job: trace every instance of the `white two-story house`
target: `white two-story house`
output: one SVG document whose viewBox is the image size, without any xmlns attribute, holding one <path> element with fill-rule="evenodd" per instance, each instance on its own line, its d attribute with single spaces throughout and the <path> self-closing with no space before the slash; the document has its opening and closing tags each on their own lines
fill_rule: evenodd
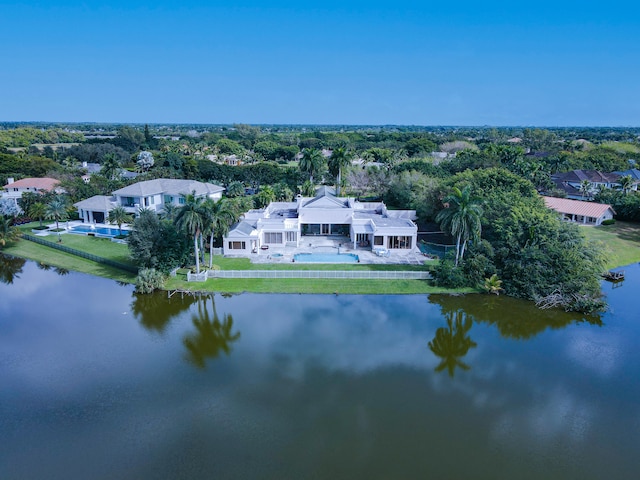
<svg viewBox="0 0 640 480">
<path fill-rule="evenodd" d="M 110 211 L 117 206 L 123 206 L 127 212 L 137 215 L 140 209 L 149 209 L 159 214 L 163 212 L 165 205 L 170 205 L 180 206 L 184 204 L 185 196 L 192 193 L 199 197 L 205 197 L 218 200 L 222 197 L 223 187 L 213 184 L 191 180 L 173 179 L 155 179 L 136 183 L 113 192 L 112 196 L 97 196 L 78 202 L 74 206 L 78 209 L 79 217 L 86 223 L 104 223 Z"/>
</svg>

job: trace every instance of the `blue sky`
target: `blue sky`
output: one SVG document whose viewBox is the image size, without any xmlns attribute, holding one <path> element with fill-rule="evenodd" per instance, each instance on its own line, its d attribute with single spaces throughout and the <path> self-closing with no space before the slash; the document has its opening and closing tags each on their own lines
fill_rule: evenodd
<svg viewBox="0 0 640 480">
<path fill-rule="evenodd" d="M 340 1 L 207 2 L 203 1 L 12 1 L 0 0 L 0 38 L 2 65 L 0 69 L 0 121 L 47 121 L 171 123 L 381 124 L 432 125 L 640 126 L 640 7 L 630 2 L 551 1 L 521 2 Z"/>
</svg>

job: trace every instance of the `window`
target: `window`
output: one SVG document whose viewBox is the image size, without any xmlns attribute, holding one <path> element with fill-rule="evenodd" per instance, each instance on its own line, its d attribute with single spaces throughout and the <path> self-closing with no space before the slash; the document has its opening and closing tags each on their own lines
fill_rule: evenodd
<svg viewBox="0 0 640 480">
<path fill-rule="evenodd" d="M 169 195 L 165 195 L 164 198 L 164 203 L 167 204 L 171 204 L 173 201 L 173 197 Z"/>
<path fill-rule="evenodd" d="M 243 241 L 230 241 L 229 244 L 229 249 L 234 250 L 244 250 L 245 248 L 245 242 Z"/>
<path fill-rule="evenodd" d="M 393 249 L 411 249 L 412 237 L 410 236 L 392 236 L 388 238 L 388 248 Z"/>
<path fill-rule="evenodd" d="M 280 232 L 266 232 L 263 234 L 264 242 L 262 243 L 269 244 L 282 244 L 282 233 Z"/>
<path fill-rule="evenodd" d="M 125 207 L 134 207 L 135 205 L 135 201 L 134 197 L 122 197 L 122 205 Z"/>
<path fill-rule="evenodd" d="M 289 242 L 296 242 L 297 238 L 297 232 L 286 232 L 286 241 Z"/>
<path fill-rule="evenodd" d="M 180 197 L 179 199 L 179 203 L 180 205 L 184 205 L 185 203 L 185 197 Z"/>
<path fill-rule="evenodd" d="M 380 236 L 375 236 L 374 239 L 374 245 L 380 246 L 384 244 L 384 237 Z"/>
</svg>

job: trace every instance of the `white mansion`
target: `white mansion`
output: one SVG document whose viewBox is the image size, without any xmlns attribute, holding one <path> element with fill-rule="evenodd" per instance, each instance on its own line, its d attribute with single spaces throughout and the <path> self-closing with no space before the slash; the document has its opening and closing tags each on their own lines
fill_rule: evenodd
<svg viewBox="0 0 640 480">
<path fill-rule="evenodd" d="M 361 248 L 383 247 L 391 251 L 400 250 L 407 252 L 417 248 L 417 226 L 413 221 L 415 217 L 415 211 L 403 210 L 388 210 L 383 202 L 360 202 L 351 198 L 336 197 L 331 189 L 322 186 L 315 197 L 300 197 L 294 202 L 273 202 L 263 209 L 248 211 L 223 239 L 223 250 L 225 255 L 239 255 L 246 256 L 256 252 L 260 249 L 275 249 L 287 247 L 299 247 L 304 244 L 304 236 L 338 236 L 349 237 L 349 247 L 354 249 Z"/>
<path fill-rule="evenodd" d="M 98 195 L 74 204 L 78 209 L 79 216 L 85 223 L 104 223 L 108 217 L 109 212 L 117 206 L 123 206 L 128 213 L 137 214 L 140 209 L 149 209 L 159 214 L 164 211 L 164 206 L 170 204 L 177 206 L 184 205 L 185 195 L 193 193 L 199 197 L 208 197 L 218 201 L 222 196 L 223 187 L 217 185 L 192 180 L 172 179 L 154 179 L 133 184 L 113 192 L 112 196 L 106 196 Z"/>
</svg>

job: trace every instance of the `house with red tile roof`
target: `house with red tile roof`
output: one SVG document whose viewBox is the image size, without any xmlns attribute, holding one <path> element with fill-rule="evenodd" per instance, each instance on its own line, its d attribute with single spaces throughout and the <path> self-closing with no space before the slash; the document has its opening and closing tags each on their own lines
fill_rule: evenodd
<svg viewBox="0 0 640 480">
<path fill-rule="evenodd" d="M 551 209 L 557 211 L 561 216 L 563 220 L 569 221 L 586 225 L 599 225 L 605 220 L 614 218 L 615 212 L 611 205 L 598 203 L 573 200 L 562 198 L 550 197 L 544 196 L 543 198 L 546 206 Z"/>
<path fill-rule="evenodd" d="M 63 190 L 59 186 L 60 182 L 56 179 L 44 177 L 45 178 L 26 178 L 16 181 L 12 178 L 8 178 L 8 183 L 3 187 L 2 198 L 12 200 L 15 204 L 19 211 L 20 209 L 18 202 L 24 192 L 38 193 L 43 192 L 50 192 L 55 191 L 59 193 L 63 193 Z"/>
</svg>

